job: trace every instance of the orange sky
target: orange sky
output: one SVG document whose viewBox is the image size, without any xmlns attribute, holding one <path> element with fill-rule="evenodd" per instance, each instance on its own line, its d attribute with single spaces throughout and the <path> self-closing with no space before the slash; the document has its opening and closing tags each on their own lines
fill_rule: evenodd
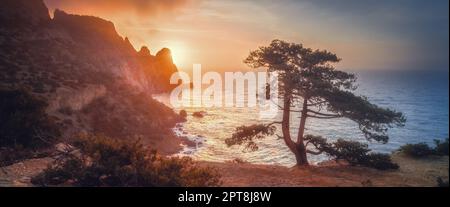
<svg viewBox="0 0 450 207">
<path fill-rule="evenodd" d="M 241 61 L 247 56 L 249 51 L 266 44 L 276 38 L 301 43 L 308 47 L 331 50 L 339 55 L 343 60 L 337 67 L 350 70 L 408 68 L 435 63 L 437 67 L 448 66 L 448 58 L 443 59 L 440 55 L 446 52 L 448 57 L 448 32 L 440 34 L 441 30 L 432 30 L 429 34 L 415 33 L 414 27 L 421 27 L 421 21 L 442 21 L 448 25 L 448 17 L 440 17 L 436 20 L 436 12 L 417 12 L 414 5 L 400 5 L 405 11 L 399 10 L 393 5 L 389 7 L 372 5 L 375 10 L 361 11 L 367 9 L 351 0 L 347 2 L 350 6 L 341 7 L 332 3 L 321 5 L 311 1 L 283 1 L 277 4 L 267 0 L 256 1 L 212 0 L 169 0 L 165 1 L 151 0 L 45 0 L 50 10 L 59 8 L 67 12 L 97 16 L 113 21 L 121 36 L 128 36 L 137 50 L 143 45 L 148 45 L 153 54 L 165 46 L 172 50 L 174 61 L 181 70 L 190 70 L 195 62 L 202 64 L 204 70 L 214 70 L 227 71 L 248 69 Z M 446 36 L 447 45 L 438 43 L 433 47 L 417 43 L 426 39 L 434 39 Z M 438 55 L 422 55 L 439 49 Z M 448 31 L 448 26 L 441 31 Z"/>
</svg>

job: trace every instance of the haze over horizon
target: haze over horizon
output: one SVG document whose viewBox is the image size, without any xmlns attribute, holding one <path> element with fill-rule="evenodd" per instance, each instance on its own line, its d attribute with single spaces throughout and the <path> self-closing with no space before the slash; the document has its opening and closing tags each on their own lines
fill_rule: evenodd
<svg viewBox="0 0 450 207">
<path fill-rule="evenodd" d="M 204 70 L 232 71 L 248 68 L 242 61 L 250 51 L 267 44 L 274 38 L 303 44 L 314 49 L 326 49 L 335 53 L 344 60 L 336 66 L 341 69 L 354 70 L 386 69 L 435 70 L 448 70 L 449 66 L 449 2 L 445 0 L 425 1 L 417 0 L 379 1 L 371 0 L 362 2 L 355 0 L 338 1 L 327 0 L 315 1 L 309 0 L 299 1 L 287 0 L 282 3 L 274 3 L 268 0 L 258 1 L 231 1 L 181 0 L 164 1 L 148 0 L 44 0 L 52 13 L 57 8 L 70 13 L 97 16 L 112 21 L 121 35 L 130 39 L 137 50 L 144 45 L 148 46 L 153 54 L 165 46 L 172 50 L 174 61 L 181 70 L 191 70 L 193 63 L 201 63 Z"/>
</svg>

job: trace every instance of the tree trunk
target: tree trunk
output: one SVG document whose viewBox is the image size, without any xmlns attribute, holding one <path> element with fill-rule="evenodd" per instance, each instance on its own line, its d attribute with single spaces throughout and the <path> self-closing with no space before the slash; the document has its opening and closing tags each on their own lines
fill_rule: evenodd
<svg viewBox="0 0 450 207">
<path fill-rule="evenodd" d="M 282 127 L 283 139 L 290 150 L 296 155 L 297 155 L 297 148 L 296 144 L 292 141 L 290 133 L 290 114 L 291 96 L 290 97 L 289 93 L 285 93 L 283 108 L 283 114 Z"/>
<path fill-rule="evenodd" d="M 304 98 L 301 115 L 301 119 L 300 121 L 298 134 L 296 146 L 296 155 L 297 165 L 302 166 L 309 165 L 307 158 L 306 148 L 304 144 L 304 134 L 307 116 L 307 98 Z"/>
<path fill-rule="evenodd" d="M 309 164 L 307 157 L 306 148 L 303 142 L 302 143 L 298 143 L 296 147 L 296 152 L 294 152 L 296 158 L 297 166 L 308 166 Z"/>
<path fill-rule="evenodd" d="M 283 113 L 282 128 L 283 138 L 285 142 L 288 147 L 294 154 L 296 158 L 297 165 L 300 166 L 306 166 L 309 164 L 307 158 L 306 152 L 306 148 L 303 142 L 303 138 L 302 136 L 301 141 L 296 143 L 291 139 L 290 130 L 290 114 L 291 96 L 287 93 L 285 93 L 283 108 Z M 303 127 L 302 131 L 305 131 L 304 130 L 305 120 L 303 120 Z M 301 116 L 305 118 L 307 117 L 305 116 Z M 303 132 L 301 133 L 303 137 Z"/>
<path fill-rule="evenodd" d="M 303 142 L 303 135 L 305 127 L 306 119 L 307 102 L 306 98 L 303 105 L 304 111 L 302 113 L 302 117 L 300 123 L 298 138 L 296 143 L 291 139 L 290 130 L 290 109 L 291 105 L 292 97 L 288 90 L 285 90 L 285 94 L 283 104 L 283 111 L 282 128 L 283 138 L 285 143 L 288 147 L 294 154 L 296 158 L 297 166 L 305 166 L 309 165 L 306 152 L 306 148 Z"/>
</svg>

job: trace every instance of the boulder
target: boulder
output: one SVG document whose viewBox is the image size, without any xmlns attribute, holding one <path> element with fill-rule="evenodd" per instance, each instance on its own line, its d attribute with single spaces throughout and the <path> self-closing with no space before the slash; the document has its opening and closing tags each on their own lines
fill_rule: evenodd
<svg viewBox="0 0 450 207">
<path fill-rule="evenodd" d="M 206 112 L 204 111 L 198 111 L 200 112 L 195 112 L 194 111 L 193 116 L 199 118 L 203 118 L 206 114 Z"/>
</svg>

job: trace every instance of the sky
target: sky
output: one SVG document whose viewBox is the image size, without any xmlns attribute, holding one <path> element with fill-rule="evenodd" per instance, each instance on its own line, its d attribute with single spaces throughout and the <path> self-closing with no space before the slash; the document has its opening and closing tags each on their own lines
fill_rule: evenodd
<svg viewBox="0 0 450 207">
<path fill-rule="evenodd" d="M 313 49 L 326 49 L 337 54 L 342 60 L 336 67 L 343 70 L 449 70 L 449 0 L 297 0 L 283 0 L 279 1 L 263 0 L 106 0 L 44 0 L 51 11 L 58 8 L 70 13 L 97 16 L 114 22 L 120 35 L 128 37 L 137 50 L 144 45 L 148 46 L 153 54 L 164 47 L 170 48 L 176 65 L 182 70 L 188 71 L 192 69 L 192 64 L 202 64 L 202 70 L 231 71 L 250 69 L 243 62 L 251 50 L 269 44 L 274 38 L 302 44 Z"/>
</svg>

